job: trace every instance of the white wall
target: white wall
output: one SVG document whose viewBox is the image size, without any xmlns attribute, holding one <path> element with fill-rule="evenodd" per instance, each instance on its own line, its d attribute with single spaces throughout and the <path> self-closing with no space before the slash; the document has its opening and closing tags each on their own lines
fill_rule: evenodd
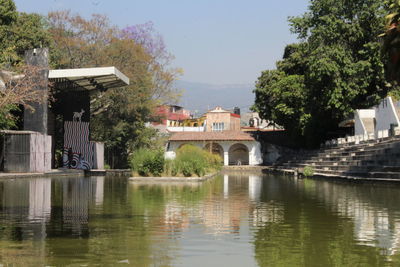
<svg viewBox="0 0 400 267">
<path fill-rule="evenodd" d="M 362 135 L 367 134 L 367 132 L 362 121 L 362 118 L 375 118 L 376 114 L 375 109 L 359 109 L 355 111 L 354 118 L 355 119 L 354 132 L 355 135 Z"/>
<path fill-rule="evenodd" d="M 259 165 L 263 163 L 262 155 L 261 150 L 261 144 L 258 142 L 253 142 L 252 145 L 252 149 L 250 150 L 249 159 L 249 165 Z"/>
<path fill-rule="evenodd" d="M 167 127 L 167 130 L 170 132 L 203 132 L 205 131 L 205 127 L 201 126 L 199 127 Z"/>
<path fill-rule="evenodd" d="M 390 128 L 390 124 L 394 123 L 395 124 L 400 125 L 399 120 L 397 116 L 394 104 L 391 97 L 388 97 L 381 101 L 381 103 L 375 108 L 376 116 L 376 122 L 375 135 L 378 136 L 378 132 L 380 131 L 389 130 Z"/>
<path fill-rule="evenodd" d="M 95 169 L 105 170 L 104 169 L 104 143 L 100 142 L 90 142 L 94 144 L 93 146 L 94 148 L 93 154 L 94 160 L 92 168 Z"/>
<path fill-rule="evenodd" d="M 51 170 L 51 160 L 52 156 L 51 151 L 52 137 L 38 132 L 32 132 L 30 135 L 30 172 L 39 173 L 47 172 Z"/>
</svg>

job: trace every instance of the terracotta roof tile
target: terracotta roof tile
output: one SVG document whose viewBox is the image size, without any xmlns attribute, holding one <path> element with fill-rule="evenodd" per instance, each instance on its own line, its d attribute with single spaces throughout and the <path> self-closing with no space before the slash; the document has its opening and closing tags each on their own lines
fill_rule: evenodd
<svg viewBox="0 0 400 267">
<path fill-rule="evenodd" d="M 255 140 L 252 136 L 247 133 L 239 131 L 225 131 L 221 132 L 179 132 L 175 133 L 170 137 L 169 141 L 255 141 Z"/>
</svg>

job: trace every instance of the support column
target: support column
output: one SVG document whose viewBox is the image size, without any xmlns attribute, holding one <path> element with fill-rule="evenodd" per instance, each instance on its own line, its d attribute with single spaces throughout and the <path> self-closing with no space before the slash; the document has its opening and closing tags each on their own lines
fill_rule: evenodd
<svg viewBox="0 0 400 267">
<path fill-rule="evenodd" d="M 254 145 L 251 145 L 249 150 L 249 145 L 248 147 L 249 151 L 249 166 L 255 165 L 254 162 L 254 155 L 255 157 L 254 153 L 255 149 L 254 150 Z"/>
<path fill-rule="evenodd" d="M 229 164 L 229 153 L 230 152 L 226 151 L 224 153 L 224 166 L 228 166 Z"/>
<path fill-rule="evenodd" d="M 39 48 L 31 50 L 25 52 L 25 60 L 27 64 L 41 68 L 40 73 L 40 78 L 43 81 L 37 84 L 39 85 L 34 86 L 33 90 L 36 90 L 42 96 L 43 101 L 38 103 L 32 103 L 31 105 L 34 109 L 34 111 L 28 110 L 24 110 L 24 130 L 29 130 L 39 132 L 43 134 L 47 134 L 48 118 L 48 86 L 47 88 L 48 80 L 48 58 L 49 53 L 47 48 Z"/>
</svg>

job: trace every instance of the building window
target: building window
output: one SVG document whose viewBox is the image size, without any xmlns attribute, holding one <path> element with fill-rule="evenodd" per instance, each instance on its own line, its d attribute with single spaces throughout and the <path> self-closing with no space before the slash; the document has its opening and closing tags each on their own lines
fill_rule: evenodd
<svg viewBox="0 0 400 267">
<path fill-rule="evenodd" d="M 223 131 L 224 129 L 224 123 L 222 122 L 220 123 L 213 123 L 212 126 L 212 131 Z"/>
</svg>

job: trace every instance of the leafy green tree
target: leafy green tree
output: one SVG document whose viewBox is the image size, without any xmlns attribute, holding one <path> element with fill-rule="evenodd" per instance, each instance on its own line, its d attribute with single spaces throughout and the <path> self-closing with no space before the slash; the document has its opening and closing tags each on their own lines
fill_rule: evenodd
<svg viewBox="0 0 400 267">
<path fill-rule="evenodd" d="M 387 58 L 387 76 L 390 81 L 395 83 L 400 81 L 400 2 L 393 0 L 388 0 L 384 2 L 387 4 L 389 13 L 386 17 L 386 24 L 384 29 L 384 33 L 380 35 L 383 39 L 383 50 Z"/>
<path fill-rule="evenodd" d="M 39 14 L 33 14 L 21 13 L 16 10 L 15 3 L 11 0 L 0 0 L 0 70 L 5 71 L 0 74 L 0 129 L 8 129 L 16 127 L 17 121 L 17 117 L 12 114 L 19 110 L 19 105 L 23 105 L 28 108 L 27 102 L 38 101 L 35 97 L 35 93 L 31 90 L 37 81 L 34 81 L 38 71 L 24 65 L 23 60 L 25 51 L 36 47 L 51 46 L 51 39 L 45 27 L 43 19 Z M 10 82 L 10 77 L 14 75 L 7 71 L 13 71 L 26 75 L 17 81 Z"/>
<path fill-rule="evenodd" d="M 12 0 L 0 0 L 0 66 L 10 68 L 22 63 L 24 54 L 25 51 L 36 47 L 49 47 L 51 44 L 50 36 L 45 26 L 44 20 L 42 16 L 34 13 L 29 14 L 17 11 L 15 4 Z"/>
<path fill-rule="evenodd" d="M 255 90 L 256 96 L 256 101 L 253 108 L 265 119 L 275 120 L 276 124 L 281 124 L 295 137 L 306 139 L 306 145 L 313 146 L 317 145 L 324 139 L 330 137 L 328 133 L 337 130 L 339 122 L 351 114 L 354 109 L 368 107 L 374 104 L 389 91 L 386 83 L 379 36 L 384 24 L 384 3 L 379 0 L 356 0 L 352 1 L 344 0 L 312 0 L 308 12 L 301 16 L 289 18 L 292 32 L 298 35 L 300 43 L 287 46 L 282 60 L 277 63 L 277 70 L 260 76 Z"/>
<path fill-rule="evenodd" d="M 9 47 L 9 42 L 8 40 L 12 38 L 11 30 L 12 24 L 16 22 L 18 15 L 15 4 L 12 0 L 0 0 L 0 66 L 3 66 L 5 62 L 11 61 L 11 58 L 16 58 L 13 46 Z"/>
</svg>

